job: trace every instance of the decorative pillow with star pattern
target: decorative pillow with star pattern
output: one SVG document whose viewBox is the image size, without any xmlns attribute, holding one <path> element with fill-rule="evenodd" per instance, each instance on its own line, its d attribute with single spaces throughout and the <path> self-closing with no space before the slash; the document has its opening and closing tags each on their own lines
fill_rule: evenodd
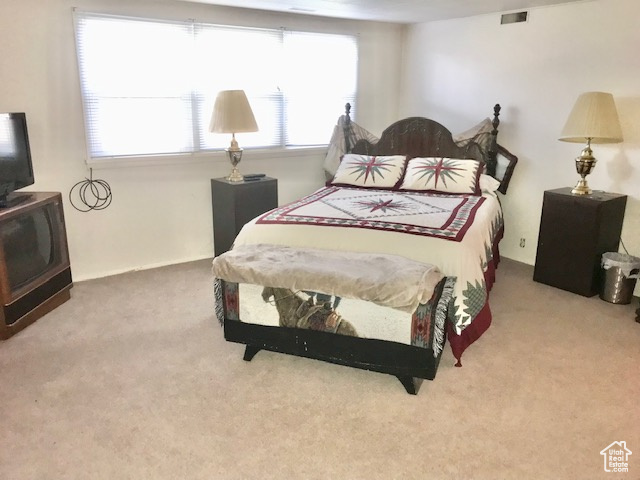
<svg viewBox="0 0 640 480">
<path fill-rule="evenodd" d="M 479 184 L 479 180 L 484 168 L 484 162 L 468 159 L 458 159 L 438 157 L 418 157 L 408 160 L 405 176 L 399 190 L 426 191 L 442 193 L 480 195 L 481 191 Z"/>
<path fill-rule="evenodd" d="M 345 154 L 342 158 L 331 184 L 341 186 L 354 186 L 366 188 L 387 189 L 396 189 L 402 180 L 406 162 L 406 156 L 402 155 L 382 156 L 374 156 L 354 154 Z"/>
</svg>

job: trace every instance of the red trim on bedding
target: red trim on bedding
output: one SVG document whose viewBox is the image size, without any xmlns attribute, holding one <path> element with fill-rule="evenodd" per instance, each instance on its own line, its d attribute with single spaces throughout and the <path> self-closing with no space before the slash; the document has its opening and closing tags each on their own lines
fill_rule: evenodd
<svg viewBox="0 0 640 480">
<path fill-rule="evenodd" d="M 502 239 L 504 234 L 504 229 L 502 226 L 497 233 L 494 239 L 492 250 L 492 260 L 488 263 L 488 267 L 484 274 L 486 284 L 487 292 L 488 297 L 490 292 L 496 279 L 495 271 L 496 271 L 500 261 L 499 247 L 499 243 Z"/>
<path fill-rule="evenodd" d="M 502 227 L 497 234 L 495 239 L 494 242 L 492 253 L 493 253 L 493 258 L 494 268 L 498 268 L 497 267 L 500 261 L 499 244 L 499 243 L 502 239 L 504 234 L 504 227 Z"/>
<path fill-rule="evenodd" d="M 479 314 L 475 318 L 472 323 L 463 330 L 460 335 L 456 335 L 454 328 L 450 322 L 447 322 L 447 333 L 452 351 L 457 361 L 455 367 L 461 367 L 461 357 L 466 348 L 479 339 L 482 335 L 490 326 L 492 317 L 488 301 Z"/>
<path fill-rule="evenodd" d="M 502 227 L 496 235 L 492 249 L 493 257 L 489 263 L 487 269 L 484 274 L 487 292 L 487 299 L 483 308 L 480 312 L 466 328 L 458 335 L 450 322 L 447 322 L 447 334 L 452 351 L 457 361 L 455 367 L 461 367 L 461 357 L 464 351 L 473 343 L 481 337 L 491 324 L 492 318 L 489 303 L 489 293 L 496 279 L 495 272 L 500 261 L 499 248 L 499 243 L 502 238 L 505 230 Z"/>
<path fill-rule="evenodd" d="M 339 187 L 334 186 L 321 189 L 301 199 L 269 211 L 257 218 L 256 224 L 274 224 L 278 225 L 295 224 L 299 225 L 366 229 L 439 238 L 458 242 L 462 240 L 474 221 L 477 211 L 484 202 L 486 198 L 470 195 L 432 194 L 427 195 L 423 192 L 411 192 L 374 189 L 365 189 L 358 187 Z M 445 198 L 459 198 L 458 204 L 452 208 L 444 224 L 437 226 L 431 226 L 408 223 L 410 220 L 400 221 L 395 221 L 388 218 L 366 218 L 358 215 L 356 211 L 352 210 L 346 211 L 350 218 L 320 216 L 315 213 L 304 213 L 304 208 L 316 202 L 323 203 L 338 211 L 344 212 L 341 208 L 331 205 L 332 195 L 336 194 L 337 200 L 352 200 L 356 197 L 343 197 L 339 195 L 350 192 L 367 191 L 366 197 L 372 197 L 377 190 L 382 196 L 396 196 L 394 198 L 407 198 L 427 196 Z M 415 199 L 411 202 L 421 203 Z"/>
</svg>

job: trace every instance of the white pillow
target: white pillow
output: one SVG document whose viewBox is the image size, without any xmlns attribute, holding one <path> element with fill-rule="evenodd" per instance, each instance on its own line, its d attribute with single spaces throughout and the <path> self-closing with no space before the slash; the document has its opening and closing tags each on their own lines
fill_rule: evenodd
<svg viewBox="0 0 640 480">
<path fill-rule="evenodd" d="M 501 184 L 501 182 L 489 175 L 485 174 L 481 174 L 479 181 L 480 188 L 483 193 L 492 193 L 498 190 Z"/>
<path fill-rule="evenodd" d="M 458 159 L 439 157 L 418 157 L 408 160 L 405 176 L 400 190 L 427 191 L 443 193 L 480 195 L 479 179 L 484 167 L 484 163 L 476 160 L 468 159 Z"/>
<path fill-rule="evenodd" d="M 375 156 L 352 154 L 345 154 L 343 157 L 331 183 L 334 185 L 345 185 L 369 188 L 390 189 L 396 187 L 402 178 L 404 172 L 406 161 L 406 156 L 402 155 L 382 156 Z"/>
</svg>

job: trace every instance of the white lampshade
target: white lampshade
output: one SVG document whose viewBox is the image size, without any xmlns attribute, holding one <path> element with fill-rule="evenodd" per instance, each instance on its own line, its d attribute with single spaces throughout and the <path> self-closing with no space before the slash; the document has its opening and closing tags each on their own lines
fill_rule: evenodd
<svg viewBox="0 0 640 480">
<path fill-rule="evenodd" d="M 612 94 L 601 92 L 587 92 L 579 96 L 569 116 L 560 136 L 559 140 L 568 142 L 583 143 L 589 138 L 593 144 L 608 143 L 620 143 L 623 139 L 619 119 Z"/>
<path fill-rule="evenodd" d="M 226 90 L 219 92 L 216 98 L 209 129 L 211 132 L 220 133 L 229 133 L 254 132 L 258 131 L 257 123 L 245 93 L 243 90 Z"/>
</svg>

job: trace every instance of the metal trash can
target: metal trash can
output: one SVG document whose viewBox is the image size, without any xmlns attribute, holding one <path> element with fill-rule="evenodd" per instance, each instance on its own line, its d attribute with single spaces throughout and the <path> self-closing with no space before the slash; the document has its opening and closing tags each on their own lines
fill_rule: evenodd
<svg viewBox="0 0 640 480">
<path fill-rule="evenodd" d="M 640 258 L 634 257 L 626 254 L 609 252 L 602 255 L 601 265 L 604 270 L 604 275 L 600 298 L 608 302 L 616 304 L 630 304 L 640 271 Z"/>
</svg>

